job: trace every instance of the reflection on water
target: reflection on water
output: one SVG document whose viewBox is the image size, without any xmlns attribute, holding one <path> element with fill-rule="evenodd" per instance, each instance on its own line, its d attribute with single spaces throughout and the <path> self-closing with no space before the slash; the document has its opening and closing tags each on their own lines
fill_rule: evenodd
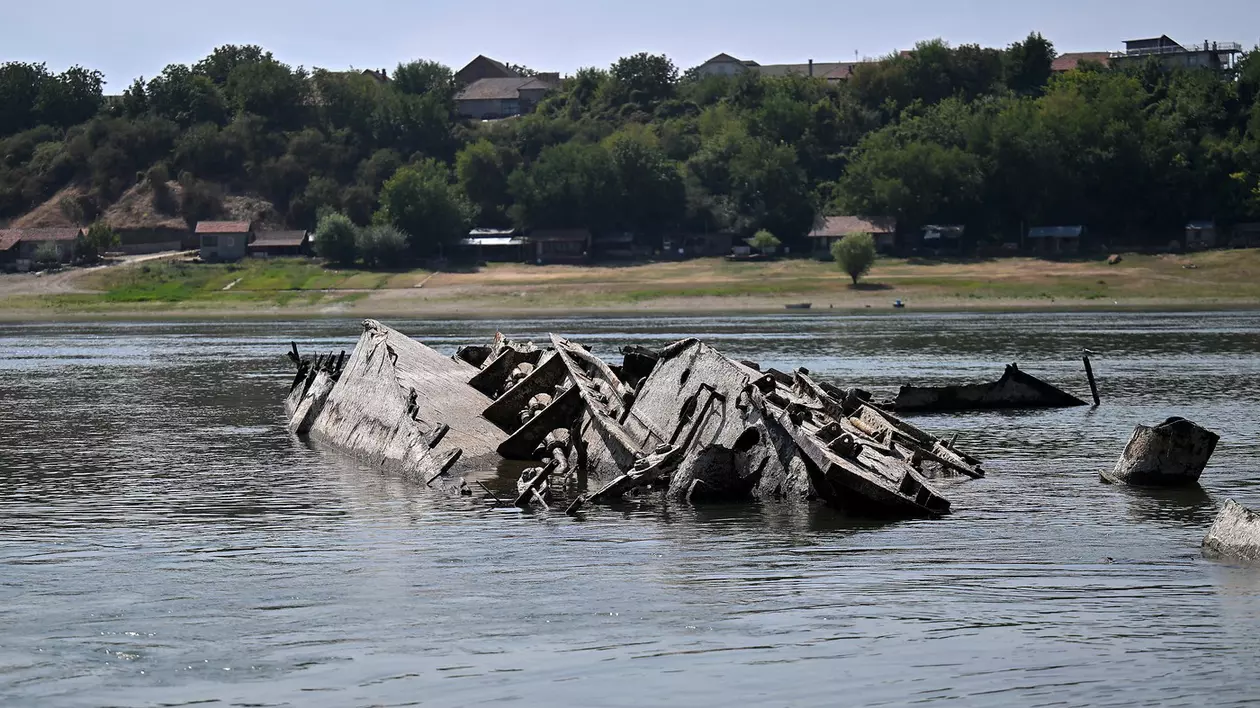
<svg viewBox="0 0 1260 708">
<path fill-rule="evenodd" d="M 352 347 L 356 322 L 224 323 L 0 326 L 0 705 L 461 705 L 500 702 L 608 705 L 885 704 L 963 702 L 968 705 L 1184 705 L 1253 703 L 1260 695 L 1260 571 L 1201 560 L 1197 546 L 1223 497 L 1260 507 L 1255 409 L 1260 399 L 1260 315 L 1161 314 L 683 317 L 400 322 L 399 327 L 446 351 L 496 330 L 538 339 L 551 330 L 570 333 L 607 355 L 620 343 L 656 344 L 699 334 L 734 356 L 781 368 L 805 366 L 821 379 L 890 394 L 898 383 L 994 379 L 1009 361 L 1082 395 L 1088 391 L 1078 354 L 1092 348 L 1104 403 L 1100 409 L 923 416 L 918 421 L 984 457 L 990 477 L 950 488 L 956 514 L 939 522 L 859 523 L 815 507 L 770 504 L 685 508 L 654 501 L 595 511 L 580 518 L 485 508 L 477 499 L 446 499 L 294 440 L 279 425 L 288 340 L 325 350 Z M 1195 420 L 1223 435 L 1200 490 L 1135 490 L 1099 483 L 1097 471 L 1114 463 L 1133 425 L 1176 414 Z"/>
</svg>

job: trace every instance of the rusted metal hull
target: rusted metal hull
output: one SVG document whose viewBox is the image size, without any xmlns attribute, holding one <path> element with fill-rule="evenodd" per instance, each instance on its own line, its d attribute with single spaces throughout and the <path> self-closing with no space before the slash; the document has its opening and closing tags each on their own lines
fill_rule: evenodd
<svg viewBox="0 0 1260 708">
<path fill-rule="evenodd" d="M 1009 364 L 1000 380 L 988 383 L 933 387 L 902 386 L 895 398 L 882 404 L 888 410 L 898 412 L 934 412 L 1005 409 L 1056 408 L 1086 406 L 1086 402 L 1044 381 L 1022 371 L 1014 364 Z"/>
</svg>

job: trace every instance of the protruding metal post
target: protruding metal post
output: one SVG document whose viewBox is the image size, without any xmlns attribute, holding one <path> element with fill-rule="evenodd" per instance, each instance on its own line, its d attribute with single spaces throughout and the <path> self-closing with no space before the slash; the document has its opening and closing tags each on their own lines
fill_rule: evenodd
<svg viewBox="0 0 1260 708">
<path fill-rule="evenodd" d="M 1091 391 L 1095 407 L 1100 406 L 1100 400 L 1098 391 L 1090 360 L 1091 350 L 1085 349 L 1083 355 L 1083 361 Z"/>
</svg>

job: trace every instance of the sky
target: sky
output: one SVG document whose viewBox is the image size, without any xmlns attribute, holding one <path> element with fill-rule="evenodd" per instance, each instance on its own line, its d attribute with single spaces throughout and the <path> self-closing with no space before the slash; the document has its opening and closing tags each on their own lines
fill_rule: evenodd
<svg viewBox="0 0 1260 708">
<path fill-rule="evenodd" d="M 544 71 L 569 73 L 586 66 L 606 67 L 620 57 L 642 51 L 666 54 L 683 70 L 722 52 L 767 64 L 877 57 L 938 36 L 954 46 L 969 43 L 1001 48 L 1038 30 L 1062 52 L 1120 50 L 1124 40 L 1166 34 L 1179 42 L 1234 41 L 1250 48 L 1260 43 L 1260 1 L 1110 0 L 1061 0 L 1034 3 L 1027 0 L 897 0 L 809 2 L 801 0 L 640 0 L 613 2 L 573 0 L 359 0 L 353 3 L 327 0 L 142 0 L 31 2 L 0 0 L 0 61 L 43 62 L 56 72 L 76 64 L 105 72 L 108 92 L 118 93 L 136 77 L 153 77 L 170 63 L 193 63 L 221 44 L 259 44 L 289 65 L 335 69 L 393 68 L 400 62 L 421 58 L 436 60 L 457 69 L 479 54 Z"/>
</svg>

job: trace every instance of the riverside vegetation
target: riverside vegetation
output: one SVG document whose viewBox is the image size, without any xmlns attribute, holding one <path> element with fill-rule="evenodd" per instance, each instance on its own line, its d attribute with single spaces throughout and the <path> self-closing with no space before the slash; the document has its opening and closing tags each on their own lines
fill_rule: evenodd
<svg viewBox="0 0 1260 708">
<path fill-rule="evenodd" d="M 454 111 L 456 88 L 450 68 L 425 60 L 399 64 L 387 83 L 361 73 L 290 67 L 259 46 L 222 46 L 194 65 L 171 65 L 151 79 L 135 79 L 120 97 L 105 100 L 100 72 L 75 67 L 56 75 L 37 63 L 0 65 L 0 220 L 10 220 L 49 202 L 77 223 L 90 223 L 127 193 L 151 201 L 155 210 L 192 222 L 222 215 L 226 197 L 254 197 L 264 221 L 314 229 L 321 216 L 339 213 L 355 225 L 394 226 L 359 238 L 342 261 L 364 254 L 377 266 L 395 266 L 436 253 L 475 226 L 572 227 L 633 232 L 646 248 L 657 248 L 670 232 L 730 230 L 746 238 L 764 229 L 797 253 L 820 214 L 887 214 L 909 229 L 928 223 L 962 223 L 979 246 L 1013 241 L 1030 224 L 1083 223 L 1111 244 L 1162 245 L 1189 219 L 1212 215 L 1222 224 L 1260 219 L 1260 62 L 1255 51 L 1243 56 L 1235 71 L 1165 70 L 1153 62 L 1118 71 L 1090 65 L 1052 77 L 1053 45 L 1035 33 L 1002 50 L 932 41 L 857 68 L 851 80 L 834 85 L 810 77 L 704 77 L 680 70 L 665 56 L 642 54 L 620 59 L 607 69 L 581 69 L 529 116 L 487 123 L 460 121 Z"/>
</svg>

